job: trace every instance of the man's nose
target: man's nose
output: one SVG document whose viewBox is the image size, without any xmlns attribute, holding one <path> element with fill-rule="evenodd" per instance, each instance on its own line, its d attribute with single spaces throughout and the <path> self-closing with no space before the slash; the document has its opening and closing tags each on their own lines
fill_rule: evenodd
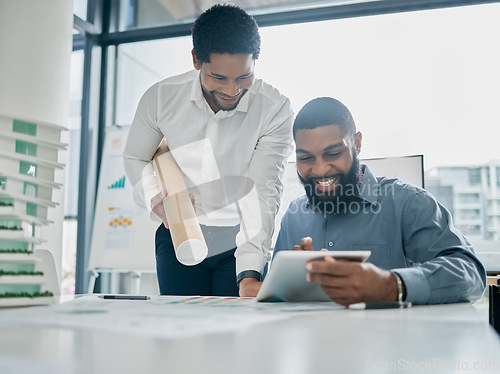
<svg viewBox="0 0 500 374">
<path fill-rule="evenodd" d="M 237 83 L 233 81 L 228 83 L 225 88 L 225 94 L 229 96 L 235 96 L 239 94 L 241 89 Z"/>
<path fill-rule="evenodd" d="M 312 167 L 311 174 L 315 176 L 316 177 L 322 177 L 326 176 L 330 174 L 332 169 L 330 164 L 326 162 L 320 161 L 316 161 L 313 165 Z"/>
</svg>

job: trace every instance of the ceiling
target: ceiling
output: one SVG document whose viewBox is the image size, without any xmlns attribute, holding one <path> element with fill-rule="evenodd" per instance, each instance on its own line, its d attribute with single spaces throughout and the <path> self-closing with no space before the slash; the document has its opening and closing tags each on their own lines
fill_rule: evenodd
<svg viewBox="0 0 500 374">
<path fill-rule="evenodd" d="M 260 26 L 311 21 L 325 19 L 344 18 L 398 12 L 440 8 L 496 2 L 500 0 L 227 0 L 223 2 L 240 6 L 255 17 Z M 130 28 L 138 28 L 184 24 L 193 22 L 202 12 L 221 1 L 210 0 L 136 0 L 129 10 L 135 15 L 128 18 L 134 20 L 134 25 Z"/>
<path fill-rule="evenodd" d="M 228 0 L 224 3 L 238 5 L 244 9 L 252 15 L 274 13 L 286 11 L 336 5 L 368 2 L 383 1 L 383 0 L 356 1 L 352 0 L 325 0 L 321 1 L 301 0 Z M 153 0 L 158 2 L 173 18 L 179 21 L 184 20 L 192 20 L 196 18 L 204 11 L 214 5 L 221 2 L 214 0 Z"/>
</svg>

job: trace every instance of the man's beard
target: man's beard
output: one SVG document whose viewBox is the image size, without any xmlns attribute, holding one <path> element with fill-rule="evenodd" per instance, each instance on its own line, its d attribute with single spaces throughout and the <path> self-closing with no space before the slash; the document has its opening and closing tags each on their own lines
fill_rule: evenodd
<svg viewBox="0 0 500 374">
<path fill-rule="evenodd" d="M 308 207 L 322 214 L 335 214 L 345 212 L 351 203 L 358 201 L 361 189 L 361 184 L 363 175 L 359 160 L 356 154 L 354 153 L 353 164 L 347 175 L 343 174 L 339 174 L 331 175 L 319 178 L 309 178 L 306 180 L 297 172 L 299 178 L 305 189 L 306 195 L 308 199 Z M 317 191 L 314 180 L 331 178 L 339 175 L 339 180 L 335 190 L 329 193 L 323 194 Z"/>
<path fill-rule="evenodd" d="M 248 89 L 244 89 L 237 100 L 232 107 L 225 107 L 221 106 L 217 98 L 216 93 L 221 96 L 224 96 L 228 98 L 232 98 L 230 96 L 226 95 L 214 90 L 210 91 L 207 90 L 202 86 L 203 89 L 210 97 L 215 106 L 220 110 L 225 111 L 230 111 L 236 108 L 240 101 L 246 93 L 247 93 Z"/>
</svg>

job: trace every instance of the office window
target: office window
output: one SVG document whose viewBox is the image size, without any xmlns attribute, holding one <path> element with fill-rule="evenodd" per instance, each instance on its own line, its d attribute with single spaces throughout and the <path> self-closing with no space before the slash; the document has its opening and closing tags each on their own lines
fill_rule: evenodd
<svg viewBox="0 0 500 374">
<path fill-rule="evenodd" d="M 37 205 L 33 203 L 29 202 L 27 202 L 26 205 L 26 214 L 29 215 L 33 216 L 37 216 Z"/>
<path fill-rule="evenodd" d="M 500 50 L 493 48 L 499 41 L 497 20 L 500 15 L 500 4 L 494 4 L 394 14 L 273 27 L 262 29 L 262 54 L 256 65 L 256 74 L 275 86 L 290 98 L 296 112 L 308 101 L 317 96 L 331 96 L 339 99 L 350 108 L 359 129 L 363 132 L 364 142 L 361 156 L 366 158 L 415 154 L 424 154 L 425 169 L 436 166 L 481 164 L 500 157 L 500 150 L 494 143 L 500 136 L 500 113 L 495 109 L 500 97 L 500 69 Z"/>
<path fill-rule="evenodd" d="M 31 176 L 36 177 L 36 169 L 37 165 L 36 164 L 24 161 L 20 161 L 20 165 L 19 172 L 20 174 L 27 175 Z"/>
<path fill-rule="evenodd" d="M 71 59 L 70 102 L 69 108 L 68 131 L 62 133 L 62 141 L 68 144 L 67 151 L 67 162 L 65 170 L 65 192 L 64 211 L 65 219 L 63 223 L 62 258 L 62 271 L 61 294 L 74 294 L 75 290 L 75 276 L 76 256 L 78 201 L 80 158 L 81 127 L 82 119 L 81 113 L 82 105 L 83 83 L 84 51 L 80 50 L 72 52 Z M 86 7 L 86 1 L 80 1 L 80 3 L 85 3 Z M 78 1 L 73 4 L 76 6 Z"/>
<path fill-rule="evenodd" d="M 8 206 L 9 207 L 13 206 L 13 199 L 9 198 L 0 198 L 0 207 Z"/>
<path fill-rule="evenodd" d="M 193 0 L 171 1 L 146 0 L 134 1 L 120 1 L 120 10 L 116 13 L 118 19 L 113 21 L 118 24 L 118 31 L 180 24 L 192 22 L 207 8 L 219 2 L 220 1 L 207 1 Z M 339 2 L 352 2 L 354 1 L 324 0 L 278 0 L 256 1 L 228 0 L 223 3 L 236 4 L 243 7 L 247 12 L 254 15 L 267 13 L 302 9 L 314 7 L 322 4 L 329 5 L 338 5 Z M 356 0 L 354 2 L 366 2 Z"/>
<path fill-rule="evenodd" d="M 472 168 L 468 170 L 469 174 L 469 184 L 473 186 L 474 185 L 480 185 L 481 183 L 481 168 Z M 487 170 L 488 176 L 489 174 Z"/>
<path fill-rule="evenodd" d="M 425 172 L 440 168 L 437 179 L 442 178 L 441 184 L 451 187 L 455 192 L 449 205 L 457 208 L 461 204 L 485 204 L 485 191 L 481 191 L 481 168 L 488 168 L 494 160 L 500 159 L 500 149 L 496 144 L 500 136 L 500 113 L 497 108 L 500 101 L 500 49 L 495 47 L 500 41 L 497 22 L 500 17 L 500 3 L 363 17 L 261 28 L 262 46 L 260 58 L 256 62 L 256 76 L 271 84 L 290 99 L 295 112 L 311 99 L 321 96 L 330 96 L 341 100 L 352 112 L 358 128 L 363 134 L 362 158 L 390 157 L 423 154 Z M 163 78 L 192 69 L 190 51 L 192 47 L 190 37 L 120 45 L 118 49 L 116 95 L 114 122 L 118 124 L 131 124 L 138 101 L 146 89 Z M 461 225 L 468 235 L 480 237 L 486 232 L 484 221 L 479 226 Z M 459 196 L 464 188 L 479 188 L 474 196 Z M 297 178 L 292 181 L 300 188 Z M 496 179 L 500 186 L 500 172 Z"/>
<path fill-rule="evenodd" d="M 457 195 L 457 200 L 459 203 L 468 204 L 476 204 L 480 202 L 480 194 L 478 193 L 460 193 L 458 194 Z"/>
<path fill-rule="evenodd" d="M 87 12 L 88 0 L 73 0 L 73 10 L 74 14 L 83 20 L 87 20 Z"/>
<path fill-rule="evenodd" d="M 31 183 L 28 182 L 24 182 L 24 192 L 23 190 L 24 195 L 32 197 L 37 197 L 38 191 L 38 185 Z"/>
<path fill-rule="evenodd" d="M 14 250 L 28 252 L 28 243 L 24 242 L 15 241 L 7 240 L 3 240 L 1 241 L 0 242 L 0 254 L 2 251 L 7 252 Z"/>
<path fill-rule="evenodd" d="M 359 129 L 364 133 L 364 142 L 361 156 L 365 158 L 423 154 L 426 170 L 436 166 L 465 166 L 485 163 L 500 156 L 500 151 L 494 142 L 500 137 L 500 114 L 495 108 L 500 99 L 500 49 L 491 47 L 499 43 L 497 21 L 500 16 L 500 4 L 482 5 L 392 14 L 261 28 L 262 42 L 261 56 L 256 63 L 256 76 L 272 84 L 289 97 L 296 112 L 310 99 L 320 96 L 330 96 L 340 99 L 351 109 Z M 125 44 L 118 47 L 115 124 L 130 124 L 139 99 L 150 85 L 168 76 L 192 69 L 190 51 L 192 47 L 190 37 Z"/>
<path fill-rule="evenodd" d="M 466 220 L 477 220 L 481 218 L 480 215 L 480 210 L 478 209 L 462 209 L 457 211 L 457 219 Z"/>
<path fill-rule="evenodd" d="M 181 37 L 162 40 L 125 44 L 118 47 L 116 97 L 116 109 L 114 119 L 115 124 L 124 125 L 131 124 L 139 101 L 146 90 L 155 83 L 167 77 L 185 72 L 193 68 L 191 53 L 192 46 L 191 37 Z"/>
<path fill-rule="evenodd" d="M 481 229 L 479 225 L 457 225 L 457 227 L 464 235 L 469 236 L 479 236 L 481 233 Z"/>
<path fill-rule="evenodd" d="M 71 60 L 70 101 L 69 108 L 68 131 L 61 133 L 62 141 L 68 144 L 67 151 L 67 164 L 65 170 L 65 185 L 66 191 L 71 191 L 71 193 L 65 193 L 64 211 L 65 217 L 76 217 L 77 213 L 80 157 L 81 123 L 82 120 L 81 115 L 83 84 L 83 73 L 84 51 L 76 51 L 72 53 Z"/>
<path fill-rule="evenodd" d="M 5 177 L 0 177 L 0 188 L 1 190 L 5 190 L 6 188 L 7 178 Z"/>
<path fill-rule="evenodd" d="M 20 220 L 10 219 L 0 219 L 0 228 L 4 229 L 13 230 L 18 231 L 16 230 L 21 230 L 21 224 L 22 224 Z"/>
<path fill-rule="evenodd" d="M 362 158 L 423 154 L 426 171 L 434 166 L 483 164 L 500 156 L 500 151 L 494 142 L 500 137 L 500 114 L 495 108 L 500 99 L 500 69 L 500 50 L 491 46 L 498 44 L 497 20 L 500 16 L 500 4 L 474 6 L 433 10 L 261 28 L 262 42 L 261 56 L 256 63 L 256 76 L 272 84 L 289 97 L 296 112 L 309 100 L 318 96 L 330 96 L 340 99 L 349 107 L 364 137 Z M 190 51 L 192 47 L 190 37 L 125 44 L 118 47 L 115 124 L 130 124 L 138 102 L 145 89 L 163 78 L 192 69 Z"/>
<path fill-rule="evenodd" d="M 500 157 L 500 150 L 495 143 L 500 136 L 500 114 L 496 108 L 500 98 L 500 50 L 493 48 L 500 40 L 497 20 L 500 16 L 500 4 L 463 7 L 413 12 L 263 28 L 261 57 L 256 63 L 256 75 L 272 84 L 289 97 L 296 113 L 307 101 L 320 96 L 330 96 L 339 99 L 351 110 L 358 128 L 363 134 L 362 158 L 402 156 L 423 153 L 425 170 L 442 169 L 438 174 L 442 182 L 456 191 L 465 188 L 478 188 L 478 193 L 454 194 L 445 204 L 452 207 L 486 208 L 484 194 L 490 191 L 481 191 L 481 169 Z M 470 212 L 456 219 L 456 223 L 470 237 L 489 240 L 495 237 L 487 234 L 486 223 L 481 215 Z"/>
</svg>

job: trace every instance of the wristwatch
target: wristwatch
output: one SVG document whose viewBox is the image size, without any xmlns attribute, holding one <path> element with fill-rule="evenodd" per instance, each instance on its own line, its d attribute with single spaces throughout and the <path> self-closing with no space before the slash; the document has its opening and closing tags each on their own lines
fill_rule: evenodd
<svg viewBox="0 0 500 374">
<path fill-rule="evenodd" d="M 261 281 L 261 274 L 258 272 L 254 270 L 247 270 L 240 272 L 237 276 L 237 286 L 239 287 L 240 282 L 245 278 L 253 278 L 259 280 L 257 281 Z"/>
<path fill-rule="evenodd" d="M 401 278 L 398 273 L 393 272 L 392 273 L 395 277 L 397 284 L 398 291 L 397 300 L 399 302 L 403 302 L 403 283 Z"/>
</svg>

